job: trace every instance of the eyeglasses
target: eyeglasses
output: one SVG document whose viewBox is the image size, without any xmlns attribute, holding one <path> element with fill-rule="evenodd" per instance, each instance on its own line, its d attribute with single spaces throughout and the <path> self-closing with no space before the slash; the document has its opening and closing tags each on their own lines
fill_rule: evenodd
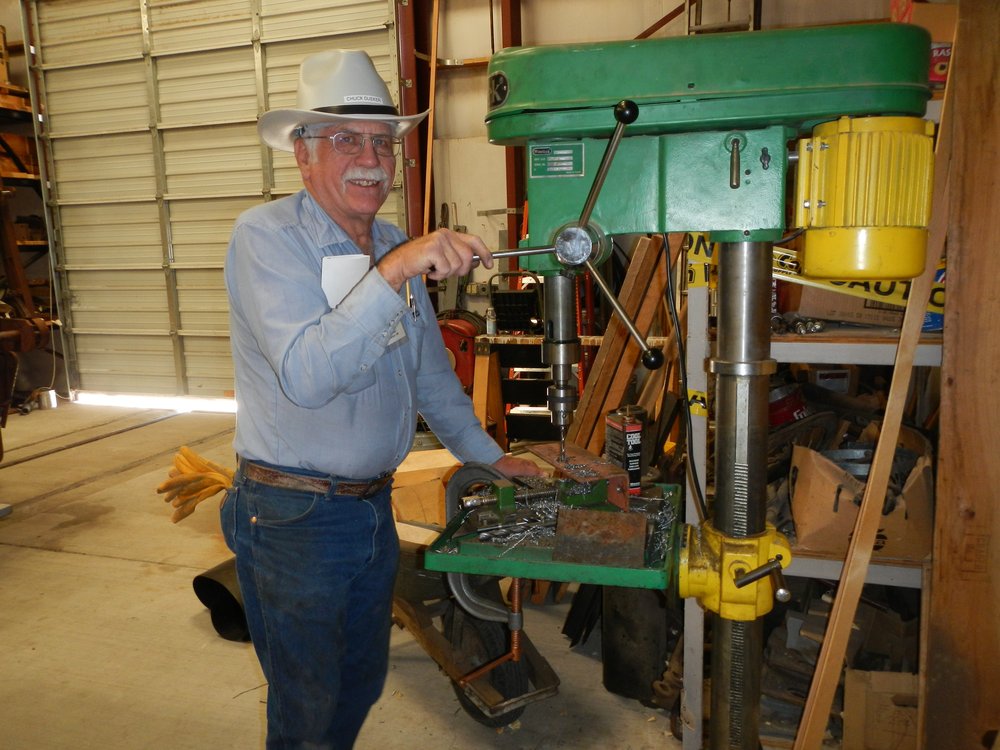
<svg viewBox="0 0 1000 750">
<path fill-rule="evenodd" d="M 337 152 L 346 155 L 356 155 L 362 152 L 366 141 L 370 142 L 376 154 L 382 157 L 389 157 L 394 155 L 402 141 L 402 139 L 380 134 L 366 134 L 342 131 L 330 135 L 310 136 L 302 136 L 306 138 L 328 139 Z"/>
</svg>

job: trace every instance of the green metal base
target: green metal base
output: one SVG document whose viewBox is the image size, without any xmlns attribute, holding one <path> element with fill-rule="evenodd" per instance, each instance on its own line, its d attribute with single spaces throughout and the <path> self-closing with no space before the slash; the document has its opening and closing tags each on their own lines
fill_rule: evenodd
<svg viewBox="0 0 1000 750">
<path fill-rule="evenodd" d="M 660 550 L 642 567 L 628 567 L 567 562 L 553 559 L 556 543 L 555 537 L 511 545 L 480 541 L 475 531 L 468 526 L 477 509 L 471 509 L 458 514 L 426 552 L 424 562 L 426 569 L 435 571 L 605 585 L 666 590 L 675 576 L 680 522 L 676 522 L 667 529 L 654 529 L 647 542 L 647 550 Z M 663 503 L 671 508 L 675 519 L 680 505 L 680 488 L 675 485 L 657 485 L 663 496 Z M 606 510 L 609 514 L 624 512 L 614 506 L 603 504 L 590 508 Z"/>
</svg>

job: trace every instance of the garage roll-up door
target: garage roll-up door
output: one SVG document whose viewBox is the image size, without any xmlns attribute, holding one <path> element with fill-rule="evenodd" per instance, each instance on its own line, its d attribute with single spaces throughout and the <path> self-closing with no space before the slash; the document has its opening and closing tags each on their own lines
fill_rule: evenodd
<svg viewBox="0 0 1000 750">
<path fill-rule="evenodd" d="M 37 0 L 26 5 L 26 37 L 34 46 L 35 93 L 48 167 L 48 189 L 68 373 L 73 388 L 90 391 L 219 397 L 232 393 L 232 378 L 222 266 L 231 228 L 237 214 L 255 204 L 300 190 L 299 174 L 291 155 L 262 148 L 256 136 L 256 119 L 263 110 L 294 105 L 299 62 L 310 53 L 335 47 L 367 50 L 392 91 L 398 90 L 395 32 L 392 0 L 54 0 Z M 398 185 L 383 209 L 382 217 L 402 225 L 403 200 Z"/>
</svg>

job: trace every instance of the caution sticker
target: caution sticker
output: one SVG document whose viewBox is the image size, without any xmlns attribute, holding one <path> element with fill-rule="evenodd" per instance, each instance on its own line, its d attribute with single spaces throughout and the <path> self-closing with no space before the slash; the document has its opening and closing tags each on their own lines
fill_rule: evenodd
<svg viewBox="0 0 1000 750">
<path fill-rule="evenodd" d="M 701 232 L 685 233 L 682 242 L 682 249 L 686 251 L 687 261 L 687 284 L 689 288 L 700 287 L 715 287 L 717 272 L 717 256 L 715 252 L 717 245 L 710 242 L 708 234 Z"/>
<path fill-rule="evenodd" d="M 696 416 L 707 417 L 708 415 L 707 392 L 688 389 L 688 404 L 691 414 Z"/>
<path fill-rule="evenodd" d="M 772 270 L 775 278 L 807 286 L 825 289 L 882 303 L 904 307 L 907 302 L 912 284 L 911 280 L 889 280 L 869 281 L 865 280 L 845 281 L 834 281 L 810 278 L 802 275 L 798 250 L 775 246 L 773 250 Z M 943 266 L 939 266 L 931 292 L 927 308 L 928 313 L 939 315 L 943 314 L 945 298 L 945 274 Z"/>
</svg>

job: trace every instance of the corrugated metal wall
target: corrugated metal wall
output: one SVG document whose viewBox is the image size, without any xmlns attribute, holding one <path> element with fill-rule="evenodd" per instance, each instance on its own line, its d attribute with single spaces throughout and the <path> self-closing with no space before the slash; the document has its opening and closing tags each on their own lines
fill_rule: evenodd
<svg viewBox="0 0 1000 750">
<path fill-rule="evenodd" d="M 49 190 L 68 370 L 73 387 L 81 390 L 218 397 L 231 392 L 232 380 L 222 265 L 232 223 L 240 212 L 267 199 L 294 192 L 302 186 L 293 156 L 261 147 L 254 128 L 260 111 L 294 105 L 299 63 L 309 53 L 333 47 L 365 48 L 395 92 L 397 69 L 393 0 L 36 0 L 28 4 L 26 37 L 35 44 L 36 100 L 45 117 L 42 127 L 48 154 Z M 402 201 L 398 188 L 382 210 L 385 218 L 402 224 Z"/>
</svg>

